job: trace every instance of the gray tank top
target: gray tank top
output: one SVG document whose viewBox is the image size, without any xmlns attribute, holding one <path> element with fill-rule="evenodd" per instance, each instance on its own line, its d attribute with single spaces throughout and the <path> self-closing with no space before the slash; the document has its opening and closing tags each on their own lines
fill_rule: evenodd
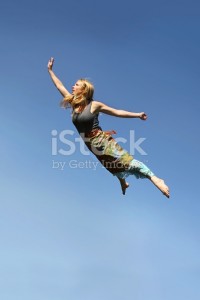
<svg viewBox="0 0 200 300">
<path fill-rule="evenodd" d="M 72 121 L 79 133 L 88 133 L 94 129 L 101 129 L 101 127 L 99 125 L 98 114 L 93 114 L 90 112 L 92 101 L 85 107 L 85 108 L 82 112 L 78 113 L 77 113 L 74 111 L 72 115 Z"/>
</svg>

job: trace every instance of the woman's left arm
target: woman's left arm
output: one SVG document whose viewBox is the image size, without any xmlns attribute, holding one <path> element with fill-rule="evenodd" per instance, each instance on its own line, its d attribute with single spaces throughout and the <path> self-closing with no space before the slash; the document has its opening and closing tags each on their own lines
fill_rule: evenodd
<svg viewBox="0 0 200 300">
<path fill-rule="evenodd" d="M 147 119 L 147 115 L 143 112 L 138 113 L 126 111 L 125 110 L 121 110 L 110 107 L 101 102 L 95 101 L 93 101 L 91 109 L 92 114 L 93 113 L 97 113 L 101 112 L 112 116 L 124 118 L 139 118 L 143 120 L 145 120 Z"/>
</svg>

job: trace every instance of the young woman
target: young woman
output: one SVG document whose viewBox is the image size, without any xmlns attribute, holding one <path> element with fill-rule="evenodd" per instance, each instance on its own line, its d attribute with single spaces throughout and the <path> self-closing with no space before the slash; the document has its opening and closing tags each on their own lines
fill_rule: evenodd
<svg viewBox="0 0 200 300">
<path fill-rule="evenodd" d="M 148 167 L 141 162 L 136 160 L 114 140 L 111 134 L 115 132 L 104 132 L 99 125 L 98 116 L 100 112 L 117 117 L 128 118 L 139 118 L 142 120 L 147 120 L 147 115 L 143 112 L 138 113 L 115 109 L 108 106 L 101 102 L 95 101 L 93 99 L 94 87 L 87 79 L 81 79 L 76 82 L 72 88 L 72 94 L 68 91 L 56 75 L 54 74 L 53 69 L 54 60 L 52 57 L 47 64 L 48 71 L 52 80 L 56 87 L 63 97 L 61 104 L 63 108 L 72 107 L 72 121 L 89 149 L 109 172 L 116 176 L 120 181 L 122 192 L 125 195 L 126 190 L 129 186 L 125 179 L 130 175 L 134 175 L 138 178 L 148 178 L 165 196 L 169 198 L 169 189 L 162 179 L 156 177 Z"/>
</svg>

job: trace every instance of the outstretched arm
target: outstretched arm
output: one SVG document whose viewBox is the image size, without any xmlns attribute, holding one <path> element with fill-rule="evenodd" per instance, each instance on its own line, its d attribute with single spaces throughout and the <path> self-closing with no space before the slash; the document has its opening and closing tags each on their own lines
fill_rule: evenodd
<svg viewBox="0 0 200 300">
<path fill-rule="evenodd" d="M 97 113 L 101 112 L 109 115 L 124 118 L 139 118 L 143 120 L 145 120 L 147 119 L 147 115 L 143 112 L 138 113 L 115 109 L 106 105 L 103 103 L 95 101 L 93 101 L 91 109 L 92 114 L 93 113 Z"/>
<path fill-rule="evenodd" d="M 54 58 L 50 57 L 52 58 L 49 60 L 47 65 L 48 71 L 53 82 L 56 87 L 62 95 L 64 97 L 70 94 L 68 90 L 67 90 L 63 84 L 55 74 L 52 69 L 53 67 L 54 62 Z"/>
</svg>

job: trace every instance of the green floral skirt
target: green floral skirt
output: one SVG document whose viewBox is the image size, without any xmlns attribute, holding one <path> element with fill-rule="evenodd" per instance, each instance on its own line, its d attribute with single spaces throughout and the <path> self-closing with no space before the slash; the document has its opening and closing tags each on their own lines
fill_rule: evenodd
<svg viewBox="0 0 200 300">
<path fill-rule="evenodd" d="M 130 175 L 135 175 L 136 178 L 146 178 L 150 177 L 154 175 L 146 165 L 139 161 L 135 160 L 133 156 L 129 154 L 126 150 L 121 147 L 112 136 L 111 134 L 116 132 L 107 132 L 96 129 L 85 135 L 84 138 L 85 143 L 89 149 L 97 158 L 106 169 L 111 173 L 119 178 L 124 179 Z"/>
</svg>

